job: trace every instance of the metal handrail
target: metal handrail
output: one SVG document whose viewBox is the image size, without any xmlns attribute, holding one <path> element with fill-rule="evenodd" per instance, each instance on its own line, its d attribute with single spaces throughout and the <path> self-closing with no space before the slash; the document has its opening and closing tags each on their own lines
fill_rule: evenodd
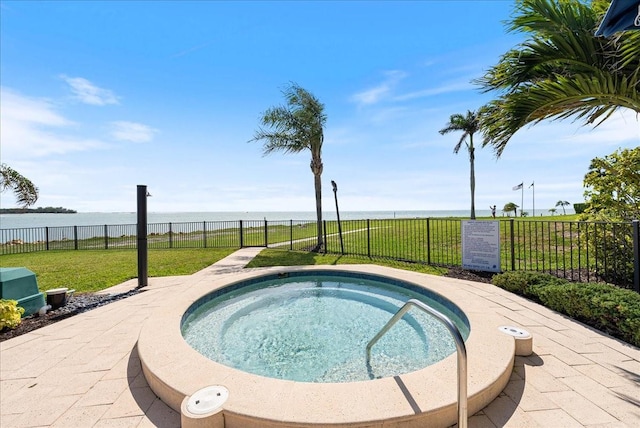
<svg viewBox="0 0 640 428">
<path fill-rule="evenodd" d="M 408 312 L 412 305 L 432 315 L 444 324 L 454 338 L 457 350 L 457 363 L 458 415 L 458 428 L 467 428 L 467 356 L 465 344 L 460 331 L 450 318 L 420 301 L 415 299 L 411 299 L 406 302 L 367 345 L 366 350 L 367 365 L 369 365 L 371 349 L 374 344 L 400 319 Z"/>
</svg>

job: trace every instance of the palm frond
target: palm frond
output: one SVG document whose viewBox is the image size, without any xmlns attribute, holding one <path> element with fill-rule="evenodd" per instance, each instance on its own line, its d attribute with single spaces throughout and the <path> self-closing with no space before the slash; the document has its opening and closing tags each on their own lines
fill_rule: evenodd
<svg viewBox="0 0 640 428">
<path fill-rule="evenodd" d="M 15 170 L 5 164 L 0 164 L 0 192 L 10 189 L 13 190 L 17 203 L 22 207 L 26 207 L 32 205 L 37 201 L 39 194 L 39 190 L 30 180 L 23 176 Z"/>
<path fill-rule="evenodd" d="M 261 119 L 261 125 L 255 133 L 250 142 L 263 141 L 263 155 L 267 155 L 275 151 L 281 151 L 285 153 L 298 153 L 306 149 L 310 150 L 315 157 L 320 152 L 323 141 L 323 131 L 326 121 L 326 116 L 324 112 L 324 105 L 310 93 L 294 83 L 292 83 L 282 91 L 287 105 L 272 107 L 265 111 Z"/>
<path fill-rule="evenodd" d="M 473 149 L 473 136 L 480 128 L 480 124 L 478 116 L 478 113 L 471 111 L 467 111 L 466 115 L 458 114 L 454 114 L 450 116 L 449 123 L 442 129 L 438 132 L 443 135 L 450 132 L 457 131 L 463 131 L 462 135 L 458 142 L 454 148 L 453 152 L 457 154 L 464 142 L 471 152 Z M 465 143 L 467 138 L 469 138 L 469 143 Z"/>
<path fill-rule="evenodd" d="M 521 128 L 545 120 L 558 120 L 567 119 L 580 120 L 587 124 L 598 126 L 619 108 L 628 108 L 640 113 L 640 63 L 637 56 L 640 51 L 640 32 L 624 32 L 618 37 L 611 39 L 594 36 L 595 30 L 601 17 L 598 12 L 587 5 L 577 1 L 521 0 L 516 3 L 515 16 L 509 24 L 508 30 L 526 33 L 527 39 L 501 57 L 500 61 L 483 76 L 475 81 L 486 92 L 495 91 L 498 95 L 481 114 L 484 139 L 483 145 L 492 144 L 499 157 L 512 136 Z"/>
<path fill-rule="evenodd" d="M 574 75 L 569 78 L 557 75 L 553 78 L 538 82 L 535 85 L 499 98 L 490 103 L 482 119 L 485 144 L 492 144 L 499 157 L 512 136 L 523 127 L 545 120 L 559 120 L 571 118 L 575 121 L 582 120 L 587 124 L 598 126 L 619 108 L 628 108 L 640 113 L 640 100 L 637 86 L 627 78 L 601 72 L 594 75 Z"/>
</svg>

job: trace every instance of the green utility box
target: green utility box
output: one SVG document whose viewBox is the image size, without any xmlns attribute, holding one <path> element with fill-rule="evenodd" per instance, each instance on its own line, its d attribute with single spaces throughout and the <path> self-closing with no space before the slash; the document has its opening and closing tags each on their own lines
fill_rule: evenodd
<svg viewBox="0 0 640 428">
<path fill-rule="evenodd" d="M 26 310 L 21 317 L 25 317 L 33 314 L 39 311 L 45 304 L 45 300 L 44 293 L 39 291 L 35 274 L 26 268 L 21 267 L 19 268 L 0 268 L 0 299 L 8 299 L 18 301 L 18 305 Z"/>
</svg>

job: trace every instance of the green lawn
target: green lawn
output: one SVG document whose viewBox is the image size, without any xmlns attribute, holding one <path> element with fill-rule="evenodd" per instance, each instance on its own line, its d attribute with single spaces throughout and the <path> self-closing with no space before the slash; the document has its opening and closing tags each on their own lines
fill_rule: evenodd
<svg viewBox="0 0 640 428">
<path fill-rule="evenodd" d="M 78 293 L 99 291 L 137 277 L 137 252 L 133 250 L 112 250 L 53 251 L 39 252 L 0 256 L 0 267 L 25 267 L 35 273 L 41 291 L 62 287 L 73 289 Z M 447 269 L 420 264 L 405 263 L 392 260 L 372 259 L 365 257 L 332 255 L 272 249 L 265 249 L 246 267 L 311 265 L 365 264 L 374 264 L 436 275 L 443 275 Z M 237 249 L 173 249 L 169 250 L 149 250 L 148 271 L 149 277 L 188 275 L 198 271 L 233 253 Z"/>
<path fill-rule="evenodd" d="M 270 243 L 285 242 L 282 250 L 274 249 L 264 250 L 248 267 L 284 265 L 376 264 L 438 275 L 445 273 L 447 269 L 435 266 L 460 265 L 460 218 L 433 218 L 428 225 L 426 219 L 368 220 L 351 220 L 342 223 L 343 245 L 347 255 L 334 254 L 342 251 L 336 221 L 327 222 L 327 246 L 332 254 L 312 253 L 302 250 L 314 243 L 316 230 L 314 222 L 291 226 L 287 223 L 243 228 L 245 245 L 263 245 L 266 234 Z M 109 250 L 97 249 L 39 251 L 30 253 L 0 255 L 0 267 L 25 267 L 36 273 L 40 290 L 62 287 L 72 288 L 79 292 L 98 291 L 137 277 L 137 253 L 135 249 L 120 249 L 110 246 Z M 516 270 L 562 269 L 578 260 L 586 267 L 586 247 L 575 237 L 576 227 L 576 215 L 518 218 L 514 223 L 516 231 L 513 254 L 509 242 L 509 221 L 501 216 L 502 256 L 503 269 L 510 270 L 511 257 L 515 258 Z M 180 248 L 197 243 L 203 238 L 203 232 L 175 234 L 171 241 L 173 248 L 149 248 L 149 277 L 191 274 L 208 266 L 239 248 L 225 241 L 225 248 Z M 211 231 L 219 236 L 233 235 L 239 243 L 235 232 L 228 230 Z M 293 248 L 301 251 L 287 251 L 290 241 Z M 207 242 L 213 244 L 214 236 L 210 235 Z M 392 259 L 420 262 L 408 263 Z"/>
<path fill-rule="evenodd" d="M 25 267 L 35 273 L 40 291 L 61 287 L 67 287 L 79 293 L 99 291 L 137 277 L 137 250 L 117 250 L 90 250 L 74 251 L 66 250 L 29 253 L 0 256 L 0 267 Z M 190 249 L 148 250 L 148 277 L 187 275 L 194 273 L 233 253 L 237 249 Z"/>
<path fill-rule="evenodd" d="M 444 275 L 448 269 L 423 264 L 413 263 L 406 263 L 393 260 L 379 259 L 373 259 L 368 257 L 313 253 L 309 252 L 280 250 L 276 249 L 265 249 L 247 265 L 248 268 L 278 266 L 319 265 L 363 264 L 372 264 L 436 275 Z"/>
</svg>

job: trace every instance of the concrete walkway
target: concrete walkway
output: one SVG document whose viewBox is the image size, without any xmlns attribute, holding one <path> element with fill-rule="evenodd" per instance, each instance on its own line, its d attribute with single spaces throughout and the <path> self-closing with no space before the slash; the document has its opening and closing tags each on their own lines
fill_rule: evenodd
<svg viewBox="0 0 640 428">
<path fill-rule="evenodd" d="M 148 317 L 176 292 L 189 286 L 191 276 L 149 278 L 149 286 L 141 293 L 0 343 L 0 427 L 180 427 L 180 416 L 154 395 L 142 374 L 136 344 L 140 328 Z M 536 304 L 490 285 L 447 278 L 452 287 L 464 287 L 485 299 L 487 310 L 493 310 L 534 335 L 534 353 L 528 357 L 517 357 L 511 380 L 501 395 L 483 410 L 469 419 L 469 427 L 640 427 L 640 349 L 621 342 Z M 193 275 L 232 275 L 246 265 L 262 248 L 246 248 Z M 130 290 L 138 284 L 136 279 L 107 290 L 115 293 Z"/>
</svg>

